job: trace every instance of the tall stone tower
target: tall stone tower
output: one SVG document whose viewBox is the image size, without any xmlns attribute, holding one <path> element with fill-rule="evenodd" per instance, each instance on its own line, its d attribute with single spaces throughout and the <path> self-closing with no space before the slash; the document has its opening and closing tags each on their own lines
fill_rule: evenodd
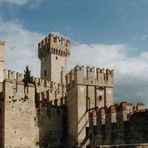
<svg viewBox="0 0 148 148">
<path fill-rule="evenodd" d="M 0 82 L 4 81 L 3 80 L 3 72 L 4 58 L 4 52 L 5 42 L 0 41 Z"/>
<path fill-rule="evenodd" d="M 41 61 L 41 78 L 43 79 L 52 81 L 60 83 L 65 84 L 65 76 L 67 72 L 67 61 L 70 54 L 70 41 L 62 37 L 60 38 L 59 36 L 51 34 L 48 35 L 50 36 L 48 36 L 44 39 L 38 44 L 38 56 Z"/>
<path fill-rule="evenodd" d="M 70 71 L 70 73 L 67 73 L 66 78 L 66 86 L 67 92 L 66 103 L 68 115 L 67 120 L 68 118 L 68 141 L 69 145 L 74 146 L 72 147 L 82 146 L 83 142 L 87 140 L 86 131 L 87 133 L 87 127 L 89 127 L 89 112 L 95 109 L 96 110 L 103 107 L 108 107 L 113 104 L 113 89 L 114 85 L 113 70 L 105 69 L 107 70 L 91 67 L 93 68 L 89 67 L 84 68 L 83 66 L 78 66 L 78 64 L 75 68 Z"/>
</svg>

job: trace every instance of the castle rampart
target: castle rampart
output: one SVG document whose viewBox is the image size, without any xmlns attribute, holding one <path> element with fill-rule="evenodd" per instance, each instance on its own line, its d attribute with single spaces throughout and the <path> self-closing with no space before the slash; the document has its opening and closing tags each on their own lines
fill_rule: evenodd
<svg viewBox="0 0 148 148">
<path fill-rule="evenodd" d="M 24 74 L 23 73 L 19 73 L 14 71 L 4 69 L 3 74 L 4 72 L 4 80 L 9 80 L 13 82 L 17 81 L 18 82 L 23 82 L 24 76 Z"/>
<path fill-rule="evenodd" d="M 95 118 L 94 125 L 95 126 L 97 122 L 97 125 L 102 125 L 107 123 L 108 122 L 112 124 L 113 123 L 119 122 L 122 121 L 127 121 L 131 115 L 132 114 L 136 112 L 143 112 L 145 111 L 144 104 L 140 103 L 137 103 L 137 105 L 133 106 L 132 112 L 130 109 L 129 111 L 129 106 L 127 102 L 123 102 L 118 105 L 117 104 L 109 106 L 108 108 L 104 107 L 103 107 L 98 110 L 96 110 L 92 111 L 91 115 L 93 118 L 93 121 Z M 136 110 L 133 109 L 136 108 Z M 93 116 L 92 115 L 92 114 L 95 115 Z"/>
<path fill-rule="evenodd" d="M 147 132 L 147 126 L 145 126 L 146 122 L 147 122 L 145 119 L 145 114 L 147 114 L 148 116 L 148 112 L 145 109 L 143 104 L 141 103 L 137 103 L 137 104 L 135 107 L 134 105 L 131 113 L 129 109 L 129 104 L 125 102 L 123 102 L 118 105 L 112 105 L 107 108 L 105 108 L 103 107 L 97 110 L 94 110 L 90 112 L 90 115 L 91 125 L 92 123 L 94 128 L 93 128 L 98 145 L 101 144 L 108 145 L 115 144 L 119 144 L 132 143 L 132 141 L 138 142 L 136 143 L 143 142 L 146 140 L 145 136 L 147 137 L 148 135 L 142 135 L 145 129 Z M 138 115 L 142 116 L 139 118 L 140 122 L 138 123 L 135 122 L 137 118 L 137 114 Z M 133 135 L 137 132 L 141 136 L 137 137 L 139 136 Z M 142 122 L 144 123 L 141 123 L 141 126 L 143 126 L 143 129 L 139 127 L 141 121 Z M 135 109 L 136 107 L 136 111 Z"/>
<path fill-rule="evenodd" d="M 62 84 L 55 82 L 46 80 L 39 78 L 33 78 L 33 80 L 36 86 L 37 92 L 41 92 L 49 89 L 53 90 L 66 91 L 65 89 L 65 85 L 63 84 Z"/>
<path fill-rule="evenodd" d="M 57 105 L 59 106 L 65 104 L 65 98 L 66 92 L 65 85 L 51 81 L 45 80 L 38 78 L 33 78 L 33 80 L 35 84 L 36 88 L 36 92 L 38 95 L 40 104 L 44 106 L 46 104 L 44 103 L 49 103 L 51 105 Z"/>
<path fill-rule="evenodd" d="M 64 126 L 66 121 L 64 116 L 66 115 L 65 110 L 63 106 L 65 103 L 65 89 L 63 85 L 53 82 L 32 77 L 32 82 L 27 84 L 25 87 L 24 78 L 24 74 L 16 72 L 9 70 L 4 70 L 4 81 L 2 85 L 3 87 L 2 93 L 4 98 L 3 100 L 4 102 L 0 101 L 4 105 L 2 105 L 4 109 L 3 116 L 5 116 L 4 125 L 0 125 L 0 127 L 4 126 L 6 129 L 2 133 L 2 137 L 4 137 L 5 147 L 18 147 L 21 145 L 24 147 L 37 148 L 42 145 L 44 146 L 50 141 L 50 145 L 59 145 L 65 142 L 64 138 L 61 143 L 60 139 L 66 135 L 63 135 Z M 37 102 L 38 100 L 39 98 L 39 102 Z M 27 131 L 26 129 L 27 126 Z"/>
<path fill-rule="evenodd" d="M 84 66 L 78 66 L 78 65 L 73 69 L 66 75 L 66 79 L 67 89 L 70 90 L 74 85 L 78 84 L 85 85 L 100 86 L 100 87 L 102 86 L 113 87 L 114 83 L 113 74 L 114 73 L 113 70 L 106 69 L 106 70 L 98 68 L 95 69 L 93 66 L 92 68 L 88 66 L 89 67 L 84 68 Z"/>
<path fill-rule="evenodd" d="M 46 103 L 44 102 L 49 103 L 52 105 L 61 105 L 65 104 L 65 100 L 66 90 L 64 85 L 62 84 L 51 81 L 45 80 L 38 78 L 33 78 L 32 76 L 32 81 L 34 84 L 34 85 L 32 84 L 33 87 L 35 87 L 37 93 L 39 98 L 39 102 L 44 104 Z M 13 88 L 16 88 L 17 91 L 17 85 L 18 83 L 24 85 L 24 74 L 16 72 L 9 70 L 4 70 L 4 80 L 13 83 Z"/>
</svg>

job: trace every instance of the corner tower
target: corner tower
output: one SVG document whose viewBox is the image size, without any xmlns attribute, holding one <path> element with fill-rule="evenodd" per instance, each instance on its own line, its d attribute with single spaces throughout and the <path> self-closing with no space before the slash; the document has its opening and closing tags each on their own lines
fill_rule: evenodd
<svg viewBox="0 0 148 148">
<path fill-rule="evenodd" d="M 49 35 L 38 44 L 38 56 L 41 61 L 41 78 L 43 79 L 52 81 L 60 83 L 65 84 L 65 76 L 67 72 L 67 61 L 70 54 L 70 40 L 58 36 L 50 33 Z"/>
<path fill-rule="evenodd" d="M 0 82 L 4 81 L 3 80 L 3 73 L 4 59 L 4 52 L 5 42 L 0 41 Z"/>
<path fill-rule="evenodd" d="M 90 67 L 78 66 L 77 64 L 77 66 L 68 73 L 67 72 L 66 79 L 66 85 L 67 93 L 66 102 L 67 112 L 68 118 L 67 116 L 68 123 L 67 121 L 68 131 L 68 142 L 70 146 L 68 147 L 81 147 L 85 148 L 84 144 L 87 144 L 88 140 L 88 127 L 90 127 L 89 115 L 92 110 L 96 110 L 100 108 L 105 107 L 105 108 L 110 106 L 113 105 L 113 98 L 114 76 L 114 71 L 112 70 L 106 69 L 106 70 L 98 68 Z"/>
</svg>

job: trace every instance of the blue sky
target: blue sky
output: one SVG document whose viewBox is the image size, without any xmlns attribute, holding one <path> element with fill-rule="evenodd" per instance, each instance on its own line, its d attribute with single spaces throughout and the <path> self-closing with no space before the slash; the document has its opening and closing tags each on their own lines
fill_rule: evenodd
<svg viewBox="0 0 148 148">
<path fill-rule="evenodd" d="M 147 46 L 146 40 L 142 40 L 144 36 L 148 34 L 148 19 L 147 15 L 148 11 L 148 0 L 86 0 L 25 0 L 19 0 L 24 2 L 24 4 L 18 4 L 11 1 L 20 1 L 18 0 L 0 0 L 3 1 L 9 1 L 7 2 L 3 2 L 0 8 L 0 13 L 4 20 L 18 20 L 22 23 L 24 27 L 30 30 L 46 34 L 51 31 L 58 32 L 66 35 L 80 42 L 85 43 L 127 43 L 132 46 L 139 47 L 143 50 L 146 50 Z"/>
<path fill-rule="evenodd" d="M 17 71 L 22 71 L 27 63 L 30 66 L 33 74 L 39 76 L 39 61 L 37 58 L 37 44 L 43 37 L 51 32 L 55 32 L 61 35 L 67 36 L 71 39 L 72 43 L 70 63 L 70 68 L 77 64 L 115 69 L 115 80 L 116 84 L 115 91 L 115 98 L 117 102 L 123 100 L 134 102 L 141 101 L 145 102 L 148 107 L 148 90 L 147 92 L 148 84 L 148 79 L 147 75 L 148 71 L 148 19 L 147 15 L 148 13 L 148 0 L 0 0 L 0 40 L 6 40 L 5 59 L 5 68 L 9 69 L 13 69 Z"/>
</svg>

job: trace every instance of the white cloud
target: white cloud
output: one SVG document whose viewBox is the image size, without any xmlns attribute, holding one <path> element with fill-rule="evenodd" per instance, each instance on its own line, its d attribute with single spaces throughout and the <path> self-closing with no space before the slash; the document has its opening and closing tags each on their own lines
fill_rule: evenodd
<svg viewBox="0 0 148 148">
<path fill-rule="evenodd" d="M 148 99 L 147 101 L 148 94 L 148 90 L 147 92 L 148 86 L 148 75 L 147 77 L 148 71 L 148 52 L 141 52 L 138 56 L 130 57 L 128 56 L 128 52 L 132 50 L 135 51 L 135 49 L 129 48 L 129 47 L 125 45 L 115 44 L 110 45 L 94 44 L 91 45 L 83 44 L 72 45 L 72 57 L 70 60 L 72 67 L 76 64 L 85 65 L 89 65 L 102 68 L 107 68 L 114 69 L 115 71 L 115 93 L 116 101 L 123 101 L 124 98 L 124 100 L 133 102 L 142 101 L 146 103 L 147 106 L 148 104 Z"/>
<path fill-rule="evenodd" d="M 23 28 L 20 24 L 13 22 L 5 22 L 1 20 L 0 23 L 0 40 L 4 40 L 6 42 L 5 55 L 5 68 L 10 69 L 12 69 L 16 71 L 21 71 L 26 67 L 24 66 L 29 65 L 32 70 L 32 73 L 36 75 L 39 75 L 39 62 L 37 54 L 37 43 L 44 37 L 40 34 L 35 32 L 30 32 L 30 31 Z"/>
<path fill-rule="evenodd" d="M 0 0 L 0 4 L 4 4 L 4 3 L 17 5 L 20 6 L 27 4 L 31 4 L 33 6 L 39 3 L 41 1 L 39 0 Z"/>
<path fill-rule="evenodd" d="M 148 52 L 141 52 L 138 56 L 130 57 L 128 56 L 128 52 L 134 49 L 128 47 L 127 45 L 121 44 L 104 45 L 102 44 L 89 44 L 91 45 L 77 43 L 77 44 L 72 45 L 71 49 L 71 53 L 70 62 L 71 68 L 77 64 L 84 65 L 88 65 L 103 68 L 109 68 L 115 70 L 115 95 L 116 101 L 121 101 L 125 100 L 133 102 L 142 101 L 148 105 L 148 90 L 147 92 L 148 84 L 148 76 L 147 78 L 148 70 Z M 7 69 L 11 69 L 16 71 L 23 72 L 26 65 L 29 65 L 33 75 L 39 76 L 40 69 L 40 65 L 37 54 L 37 43 L 45 36 L 36 32 L 32 32 L 26 29 L 21 25 L 17 22 L 10 22 L 12 21 L 6 22 L 0 19 L 0 40 L 6 41 L 5 58 L 5 66 Z"/>
<path fill-rule="evenodd" d="M 75 57 L 71 59 L 72 66 L 73 65 L 76 63 L 84 65 L 92 65 L 96 66 L 112 68 L 116 70 L 116 74 L 117 73 L 121 75 L 128 75 L 137 76 L 137 77 L 143 72 L 142 77 L 148 80 L 147 76 L 148 68 L 148 59 L 147 61 L 148 56 L 148 52 L 142 52 L 139 56 L 131 57 L 128 56 L 128 51 L 132 49 L 125 45 L 117 44 L 107 45 L 95 44 L 91 45 L 81 44 L 71 47 L 73 48 L 71 52 L 73 57 Z"/>
</svg>

